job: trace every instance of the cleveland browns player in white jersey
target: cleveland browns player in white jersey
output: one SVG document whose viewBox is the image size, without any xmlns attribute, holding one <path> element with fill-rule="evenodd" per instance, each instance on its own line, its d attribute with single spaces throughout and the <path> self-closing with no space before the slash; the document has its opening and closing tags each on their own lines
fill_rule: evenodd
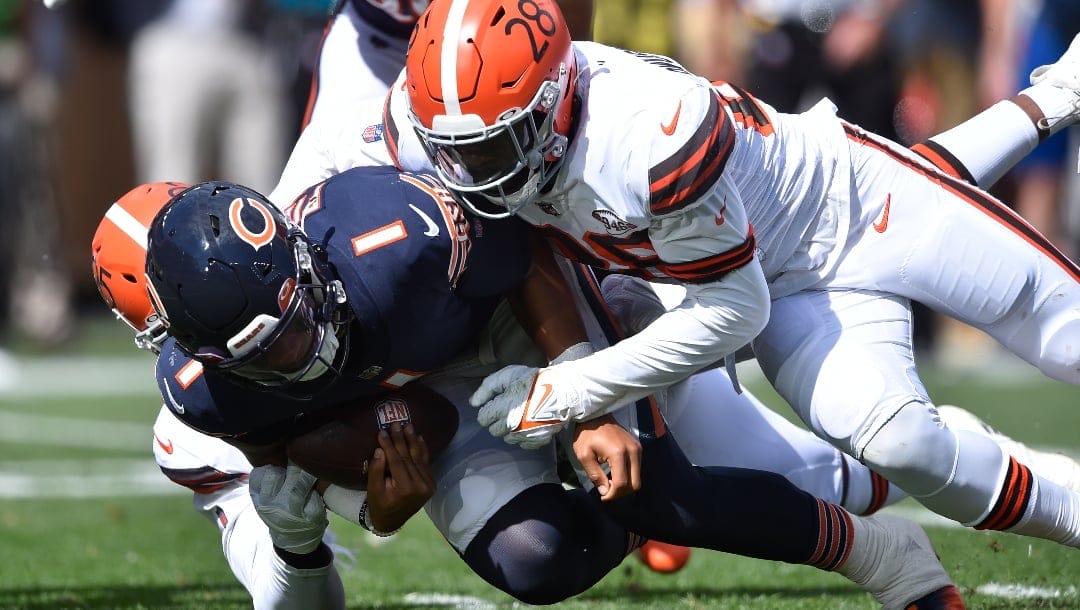
<svg viewBox="0 0 1080 610">
<path fill-rule="evenodd" d="M 476 214 L 496 218 L 514 215 L 535 225 L 565 255 L 607 271 L 684 284 L 687 297 L 641 333 L 569 366 L 513 367 L 492 375 L 473 397 L 493 431 L 513 441 L 541 436 L 545 424 L 554 430 L 659 390 L 751 343 L 769 380 L 816 434 L 875 469 L 934 511 L 974 528 L 1009 531 L 1080 547 L 1080 495 L 1032 471 L 984 435 L 944 425 L 916 373 L 910 328 L 910 300 L 917 300 L 982 330 L 1053 379 L 1080 385 L 1080 270 L 1040 234 L 989 194 L 946 173 L 912 151 L 843 122 L 826 99 L 804 114 L 782 114 L 728 83 L 708 83 L 667 58 L 571 40 L 556 5 L 546 0 L 436 0 L 417 26 L 408 54 L 403 88 L 392 88 L 385 129 L 391 154 L 403 169 L 433 168 Z M 1035 71 L 1032 86 L 1020 93 L 1042 118 L 1038 131 L 1050 133 L 1077 120 L 1080 50 L 1074 45 L 1059 63 Z M 421 142 L 418 147 L 407 132 L 409 121 Z"/>
</svg>

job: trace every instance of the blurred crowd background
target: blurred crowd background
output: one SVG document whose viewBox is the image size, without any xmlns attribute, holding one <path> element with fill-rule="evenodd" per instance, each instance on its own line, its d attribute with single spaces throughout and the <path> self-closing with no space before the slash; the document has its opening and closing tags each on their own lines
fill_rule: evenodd
<svg viewBox="0 0 1080 610">
<path fill-rule="evenodd" d="M 47 351 L 61 348 L 78 334 L 80 316 L 105 314 L 89 273 L 89 243 L 105 208 L 135 184 L 146 181 L 228 179 L 268 191 L 274 184 L 298 131 L 321 34 L 333 2 L 329 0 L 69 0 L 49 11 L 40 0 L 0 0 L 0 261 L 0 349 L 16 341 L 22 349 Z M 800 111 L 827 94 L 847 120 L 906 144 L 915 143 L 1020 90 L 1033 67 L 1056 60 L 1080 27 L 1080 3 L 1076 0 L 597 0 L 595 38 L 602 43 L 672 56 L 697 74 L 737 84 L 783 111 Z M 1080 248 L 1080 197 L 1076 192 L 1076 136 L 1067 132 L 1042 147 L 994 188 L 997 193 L 1075 258 Z M 920 310 L 918 346 L 945 358 L 961 359 L 986 352 L 972 347 L 981 340 Z"/>
</svg>

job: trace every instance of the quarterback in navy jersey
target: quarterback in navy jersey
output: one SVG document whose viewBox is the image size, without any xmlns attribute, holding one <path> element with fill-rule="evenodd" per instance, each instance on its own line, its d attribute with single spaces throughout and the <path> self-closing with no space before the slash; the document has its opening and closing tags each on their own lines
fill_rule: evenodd
<svg viewBox="0 0 1080 610">
<path fill-rule="evenodd" d="M 172 339 L 158 376 L 167 405 L 180 417 L 253 453 L 252 501 L 279 548 L 307 550 L 320 541 L 328 508 L 376 532 L 391 533 L 412 514 L 393 509 L 370 523 L 366 497 L 343 504 L 312 492 L 314 477 L 293 464 L 281 468 L 268 459 L 289 433 L 303 432 L 305 415 L 370 388 L 400 386 L 426 371 L 406 368 L 406 356 L 425 362 L 427 349 L 442 349 L 454 363 L 421 381 L 458 408 L 461 423 L 450 444 L 432 465 L 430 496 L 420 498 L 433 523 L 473 569 L 487 581 L 531 604 L 553 603 L 591 586 L 647 538 L 818 567 L 846 575 L 888 607 L 959 608 L 938 602 L 960 598 L 922 530 L 910 521 L 888 517 L 863 519 L 800 490 L 778 473 L 730 467 L 700 468 L 689 462 L 668 432 L 655 402 L 640 405 L 637 492 L 600 505 L 597 494 L 566 491 L 555 474 L 553 449 L 528 450 L 484 432 L 475 413 L 461 414 L 482 375 L 462 375 L 477 343 L 459 327 L 434 337 L 422 321 L 403 321 L 397 330 L 421 336 L 405 339 L 402 350 L 366 325 L 395 324 L 398 312 L 388 313 L 394 302 L 462 326 L 473 320 L 464 304 L 475 303 L 481 313 L 508 288 L 522 293 L 506 296 L 514 311 L 537 312 L 546 270 L 543 261 L 527 262 L 532 240 L 507 238 L 520 257 L 487 254 L 500 271 L 523 281 L 489 285 L 484 266 L 469 264 L 489 244 L 498 244 L 489 226 L 468 224 L 441 188 L 421 176 L 360 169 L 342 175 L 354 184 L 330 180 L 310 188 L 283 213 L 257 192 L 228 182 L 204 183 L 178 193 L 153 220 L 148 231 L 146 273 L 151 298 Z M 373 205 L 362 224 L 315 222 L 338 209 L 355 211 Z M 525 333 L 540 346 L 557 329 L 522 315 Z M 350 275 L 341 270 L 374 252 L 398 253 Z M 205 367 L 177 365 L 173 357 L 183 352 Z M 581 455 L 582 468 L 587 457 L 616 468 L 609 454 Z M 441 254 L 430 255 L 425 239 L 446 245 Z M 370 279 L 366 274 L 408 276 L 414 280 Z M 393 200 L 398 212 L 387 214 L 380 206 Z M 565 344 L 555 363 L 578 346 Z M 499 314 L 483 330 L 491 333 Z"/>
<path fill-rule="evenodd" d="M 483 223 L 467 219 L 447 192 L 429 177 L 399 173 L 391 168 L 357 168 L 309 188 L 284 212 L 311 243 L 326 283 L 344 296 L 345 309 L 334 314 L 341 322 L 325 332 L 340 341 L 333 354 L 321 356 L 336 373 L 264 393 L 252 401 L 252 388 L 200 365 L 203 358 L 228 360 L 228 347 L 168 338 L 156 365 L 159 387 L 170 409 L 188 425 L 209 435 L 231 437 L 253 444 L 269 444 L 294 428 L 300 415 L 350 398 L 377 394 L 401 386 L 447 363 L 475 339 L 505 294 L 521 282 L 531 266 L 530 242 L 522 223 Z M 251 191 L 232 185 L 208 196 L 219 197 L 236 212 L 229 214 L 231 230 L 208 238 L 214 210 L 206 212 L 207 227 L 171 227 L 168 213 L 149 238 L 158 241 L 157 257 L 204 251 L 209 241 L 257 254 L 277 248 L 276 256 L 288 256 L 293 248 L 272 215 L 281 213 Z M 228 286 L 215 283 L 214 265 L 208 263 L 205 281 L 163 282 L 154 289 L 159 303 L 170 316 L 191 315 L 207 326 L 248 319 L 232 312 L 251 306 L 252 294 L 241 304 L 230 299 L 236 281 L 227 275 Z M 273 389 L 276 385 L 256 376 L 248 377 L 257 389 Z M 214 298 L 200 299 L 194 291 L 210 291 Z M 271 298 L 277 299 L 278 286 L 268 285 Z M 207 303 L 215 310 L 198 311 L 200 303 Z M 289 285 L 291 279 L 283 275 L 277 280 Z"/>
</svg>

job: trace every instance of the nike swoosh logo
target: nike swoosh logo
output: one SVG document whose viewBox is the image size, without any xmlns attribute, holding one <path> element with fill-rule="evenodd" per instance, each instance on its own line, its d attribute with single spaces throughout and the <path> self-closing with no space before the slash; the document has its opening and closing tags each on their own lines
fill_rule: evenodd
<svg viewBox="0 0 1080 610">
<path fill-rule="evenodd" d="M 184 414 L 185 412 L 183 405 L 176 401 L 171 392 L 167 379 L 163 378 L 163 383 L 166 393 L 166 397 L 172 408 L 177 414 Z"/>
<path fill-rule="evenodd" d="M 174 448 L 170 439 L 167 443 L 162 441 L 155 433 L 154 438 L 158 445 L 168 454 L 173 454 Z"/>
<path fill-rule="evenodd" d="M 556 420 L 537 420 L 532 417 L 537 410 L 551 395 L 553 391 L 551 384 L 544 383 L 539 385 L 543 392 L 537 401 L 530 400 L 520 426 L 518 430 L 524 430 L 545 425 Z"/>
<path fill-rule="evenodd" d="M 727 206 L 725 197 L 724 203 L 719 211 L 715 217 L 715 225 L 719 226 L 723 225 L 726 221 L 724 214 Z"/>
<path fill-rule="evenodd" d="M 874 230 L 879 233 L 884 233 L 887 228 L 888 224 L 891 205 L 891 194 L 888 194 L 887 198 L 881 214 L 880 219 L 872 224 Z"/>
<path fill-rule="evenodd" d="M 678 123 L 681 111 L 681 99 L 671 120 L 667 125 L 661 123 L 661 131 L 666 135 L 670 136 L 674 134 L 676 127 Z"/>
<path fill-rule="evenodd" d="M 423 234 L 429 237 L 434 237 L 439 235 L 439 228 L 429 215 L 424 212 L 413 204 L 409 204 L 409 206 L 424 222 L 427 226 L 427 230 Z"/>
</svg>

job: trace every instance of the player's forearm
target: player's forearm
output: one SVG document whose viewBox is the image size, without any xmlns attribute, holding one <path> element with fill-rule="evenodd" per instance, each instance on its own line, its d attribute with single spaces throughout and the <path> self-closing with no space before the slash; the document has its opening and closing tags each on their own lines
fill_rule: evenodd
<svg viewBox="0 0 1080 610">
<path fill-rule="evenodd" d="M 754 262 L 715 283 L 688 287 L 687 296 L 679 306 L 663 314 L 641 332 L 575 363 L 574 368 L 582 384 L 581 388 L 588 399 L 587 413 L 575 415 L 574 419 L 585 420 L 646 396 L 680 381 L 741 348 L 757 335 L 768 321 L 769 299 L 767 288 L 759 266 Z"/>
<path fill-rule="evenodd" d="M 556 262 L 549 246 L 539 235 L 533 233 L 533 264 L 523 283 L 507 297 L 519 323 L 549 361 L 554 359 L 570 346 L 588 341 L 585 329 L 566 281 Z"/>
</svg>

